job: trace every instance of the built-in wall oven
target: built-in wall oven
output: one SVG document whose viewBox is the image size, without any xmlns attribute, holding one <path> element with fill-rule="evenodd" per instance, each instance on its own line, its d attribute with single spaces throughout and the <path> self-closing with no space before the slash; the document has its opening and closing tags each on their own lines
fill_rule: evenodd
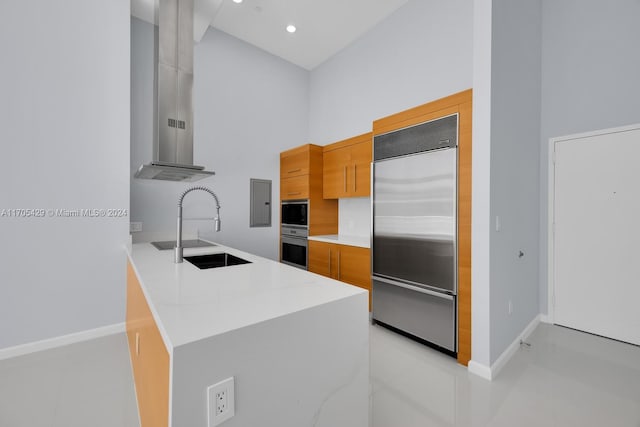
<svg viewBox="0 0 640 427">
<path fill-rule="evenodd" d="M 291 201 L 282 201 L 281 206 L 281 262 L 296 267 L 306 270 L 308 265 L 308 245 L 307 241 L 308 233 L 308 200 L 293 200 Z"/>
<path fill-rule="evenodd" d="M 307 240 L 308 230 L 301 228 L 289 227 L 282 225 L 281 248 L 281 262 L 286 264 L 306 270 L 308 262 L 308 244 Z"/>
</svg>

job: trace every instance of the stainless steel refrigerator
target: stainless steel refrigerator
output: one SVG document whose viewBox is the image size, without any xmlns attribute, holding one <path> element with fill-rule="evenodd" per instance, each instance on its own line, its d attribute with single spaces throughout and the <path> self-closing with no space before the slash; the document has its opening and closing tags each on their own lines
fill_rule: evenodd
<svg viewBox="0 0 640 427">
<path fill-rule="evenodd" d="M 374 137 L 372 228 L 372 274 L 373 294 L 372 315 L 374 322 L 381 323 L 454 353 L 457 348 L 457 153 L 458 114 Z"/>
</svg>

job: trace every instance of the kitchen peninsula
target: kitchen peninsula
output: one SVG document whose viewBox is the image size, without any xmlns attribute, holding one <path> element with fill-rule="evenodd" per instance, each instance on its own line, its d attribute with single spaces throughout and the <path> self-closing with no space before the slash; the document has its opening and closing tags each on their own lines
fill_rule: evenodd
<svg viewBox="0 0 640 427">
<path fill-rule="evenodd" d="M 222 426 L 301 426 L 364 427 L 369 425 L 368 404 L 369 349 L 368 342 L 368 299 L 366 291 L 328 278 L 220 245 L 214 247 L 185 249 L 185 256 L 226 252 L 251 262 L 247 264 L 201 270 L 188 262 L 173 264 L 173 250 L 160 251 L 148 243 L 134 244 L 128 254 L 127 330 L 142 427 L 177 426 L 205 427 L 211 425 L 207 387 L 231 377 L 235 380 L 235 416 L 224 422 Z"/>
</svg>

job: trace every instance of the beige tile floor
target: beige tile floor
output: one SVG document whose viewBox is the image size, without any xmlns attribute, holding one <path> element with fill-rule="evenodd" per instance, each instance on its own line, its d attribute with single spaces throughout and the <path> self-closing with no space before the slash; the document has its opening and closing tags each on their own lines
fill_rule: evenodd
<svg viewBox="0 0 640 427">
<path fill-rule="evenodd" d="M 448 357 L 378 326 L 371 326 L 371 427 L 487 426 L 496 427 L 558 426 L 640 427 L 640 347 L 633 346 L 567 329 L 543 324 L 539 326 L 528 340 L 533 346 L 521 349 L 493 383 L 469 374 L 466 369 Z M 7 360 L 0 361 L 0 427 L 129 427 L 138 426 L 135 398 L 125 336 L 121 334 Z"/>
</svg>

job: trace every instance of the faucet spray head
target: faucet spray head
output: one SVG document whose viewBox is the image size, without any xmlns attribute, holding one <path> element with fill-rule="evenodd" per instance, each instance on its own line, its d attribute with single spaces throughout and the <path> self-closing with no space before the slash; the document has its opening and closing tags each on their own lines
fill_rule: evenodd
<svg viewBox="0 0 640 427">
<path fill-rule="evenodd" d="M 178 202 L 177 232 L 175 252 L 175 263 L 183 263 L 182 231 L 182 208 L 184 197 L 189 193 L 195 190 L 199 190 L 207 192 L 215 199 L 217 215 L 214 221 L 214 227 L 216 232 L 220 232 L 220 220 L 219 215 L 220 207 L 218 199 L 215 193 L 209 188 L 201 186 L 195 186 L 184 191 L 180 196 Z"/>
</svg>

